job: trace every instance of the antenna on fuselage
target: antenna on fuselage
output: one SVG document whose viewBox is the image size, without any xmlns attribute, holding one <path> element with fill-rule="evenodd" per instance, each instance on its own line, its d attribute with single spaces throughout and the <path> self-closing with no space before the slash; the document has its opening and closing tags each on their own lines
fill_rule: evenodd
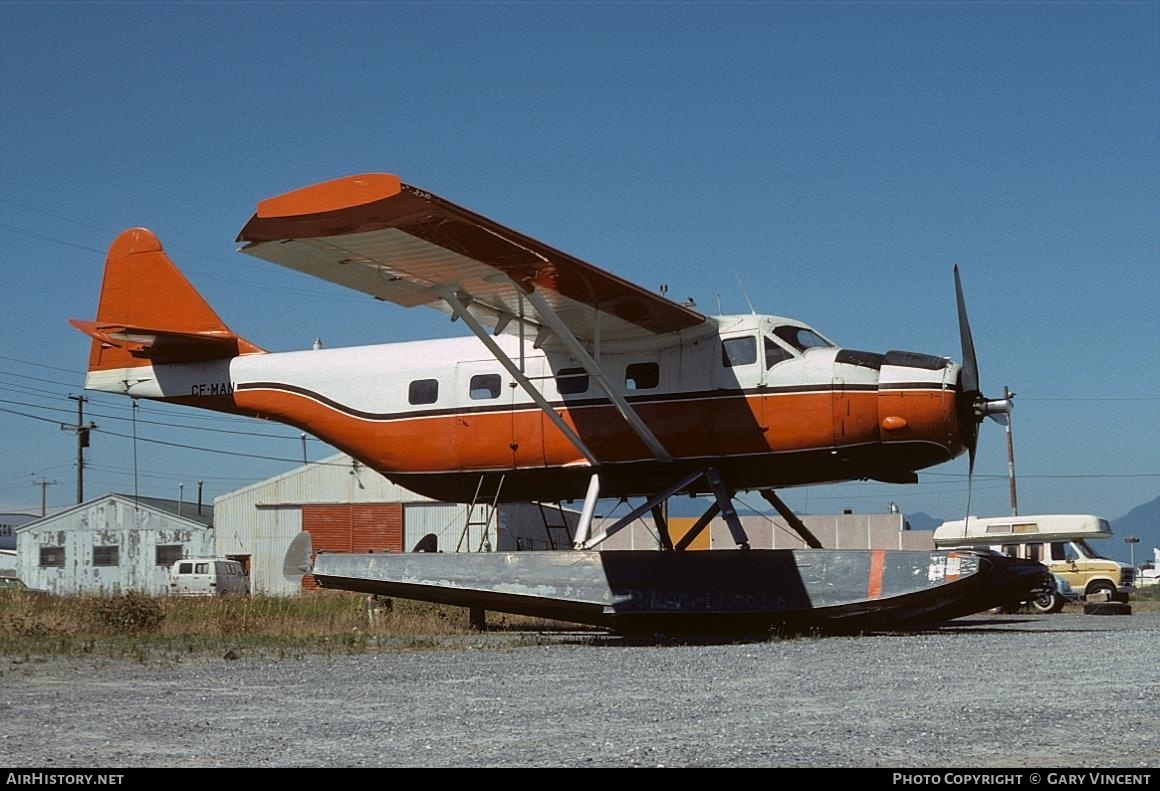
<svg viewBox="0 0 1160 791">
<path fill-rule="evenodd" d="M 735 269 L 735 276 L 737 279 L 738 283 L 746 302 L 750 309 L 752 315 L 756 315 L 756 312 L 749 298 L 749 296 L 745 288 L 737 271 Z"/>
</svg>

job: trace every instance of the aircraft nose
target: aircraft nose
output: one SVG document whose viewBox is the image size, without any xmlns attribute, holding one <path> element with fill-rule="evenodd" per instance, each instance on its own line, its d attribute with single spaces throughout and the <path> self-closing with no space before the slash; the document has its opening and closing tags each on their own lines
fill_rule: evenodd
<svg viewBox="0 0 1160 791">
<path fill-rule="evenodd" d="M 907 468 L 915 469 L 955 458 L 964 451 L 961 415 L 963 399 L 959 394 L 958 383 L 960 367 L 945 357 L 912 352 L 890 351 L 883 358 L 879 373 L 877 405 L 879 436 L 882 444 L 896 446 L 905 459 Z"/>
</svg>

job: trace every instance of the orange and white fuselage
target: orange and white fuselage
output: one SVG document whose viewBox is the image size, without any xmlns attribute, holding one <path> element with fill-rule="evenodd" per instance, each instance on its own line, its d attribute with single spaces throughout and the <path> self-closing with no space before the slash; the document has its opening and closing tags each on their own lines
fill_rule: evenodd
<svg viewBox="0 0 1160 791">
<path fill-rule="evenodd" d="M 803 322 L 770 315 L 704 316 L 382 173 L 336 180 L 266 201 L 239 237 L 248 253 L 402 304 L 436 306 L 473 327 L 473 336 L 333 349 L 270 353 L 233 333 L 168 258 L 156 236 L 142 227 L 123 231 L 109 251 L 96 320 L 71 322 L 93 339 L 85 388 L 276 420 L 307 431 L 406 487 L 436 499 L 562 500 L 583 496 L 586 481 L 598 473 L 603 496 L 653 495 L 689 473 L 713 467 L 733 491 L 865 479 L 912 483 L 918 470 L 956 458 L 971 443 L 976 418 L 960 366 L 945 358 L 906 352 L 877 354 L 840 349 Z"/>
</svg>

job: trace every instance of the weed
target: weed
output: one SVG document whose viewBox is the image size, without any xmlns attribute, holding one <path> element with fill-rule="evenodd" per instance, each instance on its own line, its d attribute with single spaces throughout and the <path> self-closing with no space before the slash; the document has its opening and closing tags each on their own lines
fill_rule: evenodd
<svg viewBox="0 0 1160 791">
<path fill-rule="evenodd" d="M 165 617 L 163 609 L 155 598 L 142 593 L 131 591 L 124 594 L 91 600 L 93 613 L 99 625 L 115 633 L 150 633 L 159 631 Z"/>
<path fill-rule="evenodd" d="M 433 647 L 446 639 L 473 634 L 466 609 L 407 600 L 396 600 L 371 615 L 364 595 L 341 591 L 315 591 L 298 597 L 250 596 L 222 597 L 152 597 L 137 593 L 101 596 L 0 596 L 0 655 L 11 657 L 96 655 L 121 657 L 141 662 L 232 654 L 300 658 L 308 653 L 345 654 Z M 491 612 L 489 630 L 519 639 L 522 631 L 562 628 L 563 624 Z"/>
</svg>

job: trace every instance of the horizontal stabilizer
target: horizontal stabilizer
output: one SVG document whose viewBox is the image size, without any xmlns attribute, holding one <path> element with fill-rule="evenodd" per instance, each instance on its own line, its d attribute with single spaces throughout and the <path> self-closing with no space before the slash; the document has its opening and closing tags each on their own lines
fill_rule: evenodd
<svg viewBox="0 0 1160 791">
<path fill-rule="evenodd" d="M 134 327 L 73 319 L 69 323 L 102 344 L 124 350 L 136 357 L 144 358 L 156 363 L 194 362 L 232 357 L 247 350 L 252 351 L 251 345 L 229 331 L 181 332 L 154 328 Z"/>
</svg>

